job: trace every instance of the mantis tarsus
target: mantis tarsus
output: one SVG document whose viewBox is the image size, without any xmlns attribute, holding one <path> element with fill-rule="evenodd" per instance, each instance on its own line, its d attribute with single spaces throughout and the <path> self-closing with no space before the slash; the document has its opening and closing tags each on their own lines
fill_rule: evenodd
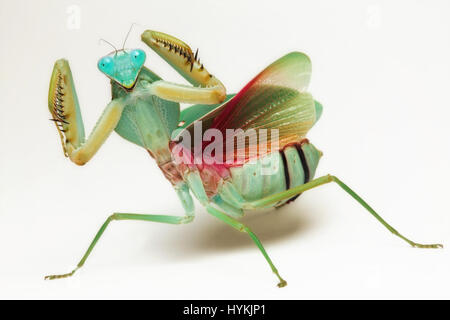
<svg viewBox="0 0 450 320">
<path fill-rule="evenodd" d="M 75 269 L 67 274 L 46 276 L 46 280 L 70 277 L 83 265 L 111 221 L 118 220 L 136 220 L 178 224 L 190 223 L 194 218 L 194 207 L 191 192 L 210 213 L 240 232 L 246 232 L 255 243 L 279 280 L 278 286 L 283 287 L 288 283 L 282 278 L 256 235 L 238 220 L 246 210 L 279 206 L 296 197 L 302 192 L 333 181 L 364 207 L 390 231 L 415 247 L 426 248 L 439 248 L 440 244 L 420 244 L 412 241 L 400 234 L 383 219 L 361 198 L 337 177 L 328 175 L 313 179 L 318 162 L 322 154 L 305 137 L 308 131 L 320 117 L 323 107 L 306 92 L 311 72 L 310 59 L 303 53 L 293 52 L 282 57 L 266 68 L 252 80 L 236 95 L 226 95 L 225 87 L 218 79 L 209 73 L 189 46 L 180 40 L 163 33 L 147 30 L 142 35 L 142 40 L 188 81 L 192 86 L 166 82 L 144 66 L 146 55 L 142 49 L 127 49 L 117 50 L 99 60 L 98 69 L 111 79 L 112 100 L 106 107 L 89 137 L 85 139 L 82 118 L 69 64 L 63 59 L 56 61 L 51 79 L 49 93 L 49 108 L 59 133 L 65 155 L 78 165 L 82 165 L 90 160 L 113 130 L 126 139 L 146 149 L 155 160 L 165 176 L 173 186 L 184 208 L 185 216 L 178 216 L 126 213 L 113 213 L 104 223 Z M 274 135 L 252 146 L 248 142 L 233 150 L 231 163 L 220 163 L 215 157 L 221 152 L 202 156 L 208 163 L 192 163 L 196 150 L 184 146 L 175 138 L 188 132 L 192 133 L 198 123 L 203 123 L 202 134 L 207 129 L 216 129 L 220 134 L 230 129 L 253 130 L 258 133 L 267 130 L 277 129 L 276 146 L 272 145 Z M 266 162 L 280 164 L 269 174 L 260 174 Z M 196 104 L 180 112 L 179 102 Z M 180 151 L 184 151 L 184 161 L 174 161 Z M 242 162 L 236 160 L 237 151 L 243 151 Z M 248 156 L 250 150 L 257 150 L 252 159 Z M 200 151 L 205 151 L 209 143 L 203 143 Z M 225 157 L 230 152 L 221 149 Z"/>
</svg>

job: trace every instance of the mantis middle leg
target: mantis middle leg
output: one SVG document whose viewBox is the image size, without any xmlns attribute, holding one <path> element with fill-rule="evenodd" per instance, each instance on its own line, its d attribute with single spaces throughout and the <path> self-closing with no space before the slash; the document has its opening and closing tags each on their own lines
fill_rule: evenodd
<svg viewBox="0 0 450 320">
<path fill-rule="evenodd" d="M 75 272 L 83 266 L 89 256 L 99 240 L 109 225 L 112 221 L 133 220 L 156 222 L 171 224 L 187 224 L 194 220 L 194 205 L 188 189 L 186 185 L 183 183 L 176 187 L 177 194 L 186 212 L 185 216 L 157 215 L 130 213 L 115 213 L 108 217 L 95 236 L 82 258 L 77 265 L 76 268 L 69 273 L 57 275 L 50 275 L 45 277 L 46 280 L 49 280 L 65 278 L 72 276 Z"/>
<path fill-rule="evenodd" d="M 291 198 L 296 195 L 319 186 L 332 182 L 334 182 L 338 185 L 347 193 L 357 201 L 382 224 L 390 231 L 394 234 L 410 244 L 411 246 L 421 248 L 442 248 L 443 244 L 423 244 L 417 243 L 407 238 L 401 234 L 383 219 L 372 207 L 349 187 L 336 177 L 331 175 L 327 175 L 313 180 L 307 183 L 279 193 L 249 203 L 247 208 L 260 208 L 268 205 L 277 203 L 279 201 Z"/>
</svg>

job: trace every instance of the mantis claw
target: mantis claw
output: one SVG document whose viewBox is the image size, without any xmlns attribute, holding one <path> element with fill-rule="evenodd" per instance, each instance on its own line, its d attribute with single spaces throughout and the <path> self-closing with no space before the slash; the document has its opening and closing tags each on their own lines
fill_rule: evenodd
<svg viewBox="0 0 450 320">
<path fill-rule="evenodd" d="M 80 122 L 81 117 L 79 109 L 77 96 L 75 90 L 71 72 L 68 61 L 64 59 L 59 59 L 55 63 L 51 77 L 48 100 L 48 107 L 52 117 L 50 120 L 54 122 L 58 131 L 65 156 L 67 157 L 73 147 L 79 146 L 84 140 L 84 130 L 81 120 Z"/>
<path fill-rule="evenodd" d="M 72 272 L 64 274 L 58 275 L 49 275 L 44 277 L 44 280 L 52 280 L 66 278 L 70 277 L 79 269 L 77 268 L 72 271 Z"/>
<path fill-rule="evenodd" d="M 425 244 L 411 243 L 411 246 L 415 248 L 428 248 L 437 249 L 445 247 L 442 245 L 444 244 Z"/>
<path fill-rule="evenodd" d="M 280 289 L 281 288 L 287 286 L 287 282 L 286 281 L 282 279 L 277 285 Z"/>
</svg>

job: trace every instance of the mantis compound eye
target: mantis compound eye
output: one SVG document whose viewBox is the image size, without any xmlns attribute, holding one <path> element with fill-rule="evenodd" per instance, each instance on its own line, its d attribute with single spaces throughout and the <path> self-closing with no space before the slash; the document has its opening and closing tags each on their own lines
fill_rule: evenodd
<svg viewBox="0 0 450 320">
<path fill-rule="evenodd" d="M 104 73 L 110 75 L 113 73 L 114 65 L 113 59 L 111 57 L 107 56 L 99 60 L 98 65 L 99 70 Z"/>
<path fill-rule="evenodd" d="M 130 52 L 130 53 L 133 64 L 139 68 L 144 64 L 146 57 L 146 55 L 144 51 L 139 49 L 135 49 Z"/>
</svg>

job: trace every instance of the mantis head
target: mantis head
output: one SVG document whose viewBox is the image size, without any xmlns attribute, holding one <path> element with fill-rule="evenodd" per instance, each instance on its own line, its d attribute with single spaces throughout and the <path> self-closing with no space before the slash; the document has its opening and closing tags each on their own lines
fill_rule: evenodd
<svg viewBox="0 0 450 320">
<path fill-rule="evenodd" d="M 123 49 L 118 51 L 113 52 L 108 55 L 101 58 L 98 62 L 98 67 L 101 72 L 122 86 L 128 89 L 133 88 L 140 70 L 144 64 L 146 57 L 144 50 L 139 49 L 125 50 Z"/>
</svg>

